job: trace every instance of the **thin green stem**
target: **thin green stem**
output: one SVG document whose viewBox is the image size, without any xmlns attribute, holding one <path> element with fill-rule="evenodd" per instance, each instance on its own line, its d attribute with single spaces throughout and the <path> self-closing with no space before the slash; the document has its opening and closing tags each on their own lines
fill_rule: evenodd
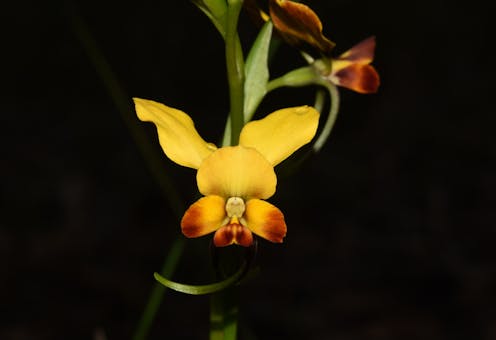
<svg viewBox="0 0 496 340">
<path fill-rule="evenodd" d="M 326 96 L 326 93 L 324 89 L 323 88 L 319 88 L 316 92 L 314 103 L 313 107 L 319 112 L 322 114 L 322 112 L 324 108 Z"/>
<path fill-rule="evenodd" d="M 231 145 L 237 145 L 239 141 L 239 135 L 244 124 L 244 85 L 245 75 L 243 54 L 239 37 L 237 30 L 239 14 L 241 10 L 243 2 L 242 0 L 228 0 L 227 19 L 225 42 L 225 51 L 230 100 Z M 237 334 L 237 315 L 238 311 L 237 286 L 232 286 L 224 290 L 211 295 L 210 306 L 210 340 L 236 340 Z"/>
<path fill-rule="evenodd" d="M 287 73 L 280 77 L 274 79 L 268 82 L 267 87 L 267 93 L 281 87 L 299 87 L 314 84 L 319 81 L 320 77 L 312 66 L 305 66 L 300 68 L 293 70 Z"/>
<path fill-rule="evenodd" d="M 237 29 L 239 14 L 242 7 L 242 0 L 229 0 L 227 14 L 227 27 L 225 43 L 225 49 L 227 73 L 228 79 L 230 98 L 231 137 L 231 145 L 237 145 L 239 140 L 239 135 L 244 123 L 244 62 L 242 49 Z"/>
<path fill-rule="evenodd" d="M 267 85 L 267 93 L 279 88 L 286 86 L 288 86 L 287 85 L 283 77 L 279 77 L 268 82 Z"/>
<path fill-rule="evenodd" d="M 320 134 L 316 140 L 313 145 L 313 149 L 315 153 L 319 152 L 329 137 L 331 132 L 333 128 L 338 114 L 340 101 L 339 92 L 336 85 L 326 82 L 321 85 L 328 89 L 330 96 L 330 107 L 328 117 L 324 126 Z"/>
<path fill-rule="evenodd" d="M 239 299 L 238 294 L 240 286 L 234 285 L 222 291 L 215 293 L 210 296 L 210 340 L 236 340 L 237 336 L 237 330 L 238 308 Z"/>
</svg>

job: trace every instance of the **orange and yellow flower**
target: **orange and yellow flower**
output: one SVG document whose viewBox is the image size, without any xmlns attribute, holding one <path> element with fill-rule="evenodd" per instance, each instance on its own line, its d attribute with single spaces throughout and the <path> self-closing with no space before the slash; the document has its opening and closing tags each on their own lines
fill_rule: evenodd
<svg viewBox="0 0 496 340">
<path fill-rule="evenodd" d="M 134 98 L 137 115 L 140 120 L 152 122 L 156 125 L 160 144 L 167 157 L 177 164 L 197 170 L 196 178 L 199 191 L 204 196 L 190 206 L 185 213 L 181 221 L 181 227 L 184 235 L 191 238 L 198 237 L 214 232 L 214 244 L 219 247 L 235 244 L 248 247 L 253 241 L 253 233 L 272 242 L 279 243 L 283 241 L 287 229 L 283 213 L 275 206 L 265 201 L 275 193 L 277 181 L 274 167 L 312 139 L 316 132 L 320 115 L 313 107 L 303 106 L 278 110 L 260 120 L 248 122 L 240 133 L 239 145 L 218 148 L 214 145 L 203 140 L 195 128 L 192 120 L 186 113 L 154 101 Z"/>
<path fill-rule="evenodd" d="M 378 73 L 374 67 L 369 64 L 373 61 L 375 48 L 375 37 L 373 36 L 362 41 L 350 49 L 339 56 L 338 58 L 332 59 L 331 71 L 323 75 L 326 79 L 336 85 L 350 89 L 360 93 L 373 93 L 377 92 L 380 82 L 380 78 Z"/>
<path fill-rule="evenodd" d="M 313 54 L 318 53 L 321 58 L 315 64 L 319 72 L 325 80 L 360 93 L 373 93 L 377 92 L 380 82 L 379 74 L 370 63 L 373 61 L 375 48 L 375 37 L 369 37 L 342 54 L 337 58 L 333 58 L 332 54 L 335 43 L 326 38 L 322 32 L 323 26 L 317 14 L 309 7 L 303 4 L 287 0 L 269 0 L 269 15 L 260 9 L 255 0 L 248 0 L 245 5 L 251 13 L 258 13 L 260 19 L 265 20 L 271 19 L 279 35 L 289 44 L 301 50 Z"/>
</svg>

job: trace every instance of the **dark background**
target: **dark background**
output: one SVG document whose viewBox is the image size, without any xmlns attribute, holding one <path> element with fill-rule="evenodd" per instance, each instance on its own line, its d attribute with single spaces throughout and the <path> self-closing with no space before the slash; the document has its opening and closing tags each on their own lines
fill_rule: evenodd
<svg viewBox="0 0 496 340">
<path fill-rule="evenodd" d="M 405 2 L 336 0 L 307 2 L 321 17 L 326 35 L 336 42 L 338 54 L 370 35 L 378 37 L 375 64 L 383 82 L 377 95 L 361 95 L 342 89 L 342 106 L 334 132 L 320 154 L 310 159 L 294 177 L 280 177 L 277 194 L 270 200 L 284 211 L 289 232 L 282 246 L 261 241 L 257 262 L 262 272 L 243 286 L 240 329 L 255 339 L 479 339 L 496 340 L 495 194 L 496 190 L 493 91 L 493 38 L 489 31 L 492 12 L 480 2 L 419 1 Z M 21 3 L 4 5 L 1 14 L 2 61 L 0 237 L 0 339 L 91 339 L 105 333 L 108 339 L 130 339 L 154 282 L 152 272 L 158 271 L 179 230 L 178 222 L 114 103 L 73 30 L 74 12 L 83 19 L 127 95 L 157 100 L 190 113 L 203 137 L 210 141 L 219 140 L 228 105 L 222 40 L 210 23 L 188 0 L 155 2 L 59 3 Z M 168 292 L 150 333 L 150 339 L 207 339 L 209 299 Z M 188 241 L 173 279 L 205 284 L 213 280 L 208 269 L 208 238 Z M 186 206 L 197 197 L 194 171 L 176 166 L 162 155 L 161 164 Z M 278 90 L 261 106 L 261 116 L 276 107 L 312 103 L 311 90 Z M 282 45 L 271 68 L 274 77 L 303 63 L 296 51 Z M 133 121 L 145 132 L 154 152 L 161 153 L 153 126 Z M 255 29 L 244 16 L 241 23 L 245 47 L 254 38 Z"/>
</svg>

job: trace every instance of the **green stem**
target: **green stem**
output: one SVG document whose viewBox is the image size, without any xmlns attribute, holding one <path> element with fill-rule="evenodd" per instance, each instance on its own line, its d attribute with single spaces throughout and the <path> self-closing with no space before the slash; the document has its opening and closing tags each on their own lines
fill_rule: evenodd
<svg viewBox="0 0 496 340">
<path fill-rule="evenodd" d="M 281 87 L 300 87 L 309 85 L 314 84 L 320 80 L 320 76 L 317 74 L 312 66 L 305 66 L 300 68 L 293 70 L 287 73 L 280 77 L 274 79 L 268 82 L 267 87 L 267 93 Z"/>
<path fill-rule="evenodd" d="M 329 114 L 325 124 L 320 134 L 316 140 L 313 145 L 313 149 L 315 153 L 319 152 L 329 137 L 331 132 L 333 128 L 338 114 L 340 101 L 339 92 L 336 85 L 326 82 L 321 84 L 328 89 L 330 96 L 330 105 Z"/>
<path fill-rule="evenodd" d="M 228 0 L 227 21 L 227 26 L 225 44 L 225 49 L 227 73 L 228 79 L 230 98 L 231 137 L 231 145 L 237 145 L 239 140 L 239 135 L 244 123 L 244 62 L 242 49 L 237 30 L 239 14 L 242 7 L 242 0 Z"/>
<path fill-rule="evenodd" d="M 210 325 L 211 323 L 210 332 L 210 340 L 235 340 L 237 336 L 238 300 L 238 296 L 239 286 L 234 285 L 222 291 L 212 294 L 210 298 Z"/>
<path fill-rule="evenodd" d="M 225 42 L 225 52 L 230 101 L 231 145 L 237 145 L 239 141 L 239 135 L 244 124 L 244 59 L 240 41 L 237 29 L 239 14 L 241 10 L 243 2 L 242 0 L 228 0 L 227 19 Z M 239 288 L 235 285 L 224 290 L 211 295 L 210 306 L 210 340 L 236 340 L 237 336 L 237 323 L 238 303 L 237 292 Z"/>
</svg>

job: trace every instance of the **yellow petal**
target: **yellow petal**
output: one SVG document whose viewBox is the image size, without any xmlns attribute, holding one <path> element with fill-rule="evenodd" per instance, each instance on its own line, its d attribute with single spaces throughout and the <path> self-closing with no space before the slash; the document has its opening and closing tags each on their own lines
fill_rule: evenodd
<svg viewBox="0 0 496 340">
<path fill-rule="evenodd" d="M 199 190 L 203 195 L 218 195 L 225 198 L 234 197 L 240 197 L 246 200 L 250 198 L 268 198 L 274 194 L 276 186 L 277 180 L 273 167 L 259 152 L 254 149 L 241 146 L 236 146 L 232 147 L 225 147 L 218 149 L 203 161 L 197 173 L 197 182 Z"/>
<path fill-rule="evenodd" d="M 160 144 L 167 157 L 176 163 L 183 166 L 197 169 L 204 158 L 213 152 L 216 148 L 213 144 L 205 142 L 197 132 L 191 119 L 186 113 L 154 101 L 137 98 L 133 98 L 138 118 L 143 121 L 148 121 L 156 124 Z"/>
<path fill-rule="evenodd" d="M 225 207 L 225 200 L 219 196 L 212 195 L 210 196 L 202 197 L 188 208 L 181 221 L 181 227 L 184 235 L 191 238 L 203 236 L 216 230 L 221 227 L 226 218 Z"/>
<path fill-rule="evenodd" d="M 281 243 L 286 233 L 287 229 L 282 212 L 276 207 L 268 202 L 257 199 L 252 199 L 247 202 L 244 217 L 247 227 L 254 233 L 274 243 Z"/>
<path fill-rule="evenodd" d="M 241 132 L 239 145 L 255 148 L 274 166 L 278 164 L 285 159 L 302 146 L 311 141 L 315 134 L 318 126 L 319 116 L 319 112 L 313 108 L 308 106 L 303 106 L 299 107 L 287 108 L 276 111 L 260 120 L 252 121 L 245 125 Z"/>
</svg>

